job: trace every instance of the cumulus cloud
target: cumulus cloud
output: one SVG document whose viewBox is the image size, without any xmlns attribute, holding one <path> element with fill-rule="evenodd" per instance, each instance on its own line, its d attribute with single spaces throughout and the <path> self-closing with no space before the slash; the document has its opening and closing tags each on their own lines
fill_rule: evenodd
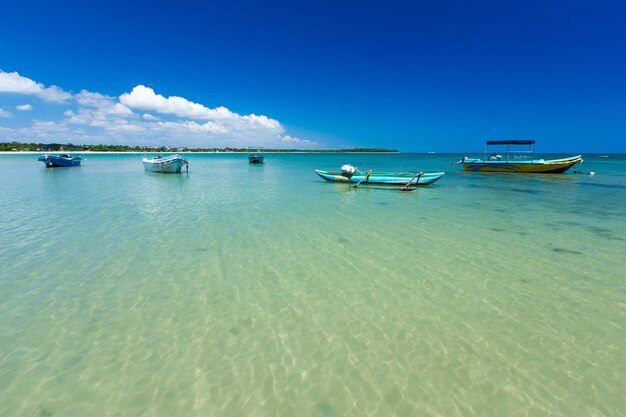
<svg viewBox="0 0 626 417">
<path fill-rule="evenodd" d="M 8 111 L 4 110 L 5 109 L 0 108 L 0 118 L 8 118 L 13 117 L 13 114 Z"/>
<path fill-rule="evenodd" d="M 221 125 L 211 122 L 210 121 L 202 124 L 200 124 L 194 121 L 184 121 L 182 122 L 158 122 L 157 126 L 168 130 L 172 130 L 185 131 L 199 133 L 228 133 L 228 129 Z"/>
<path fill-rule="evenodd" d="M 171 114 L 181 117 L 186 117 L 194 119 L 210 119 L 229 118 L 232 114 L 226 107 L 220 107 L 213 109 L 208 108 L 202 105 L 177 96 L 166 97 L 155 93 L 153 89 L 142 85 L 137 85 L 131 92 L 122 94 L 119 98 L 121 103 L 131 108 L 154 111 L 158 113 Z"/>
<path fill-rule="evenodd" d="M 316 142 L 290 136 L 280 122 L 267 116 L 254 114 L 243 115 L 233 112 L 222 106 L 211 108 L 178 96 L 166 97 L 143 85 L 138 85 L 130 91 L 116 97 L 86 90 L 72 95 L 56 87 L 48 87 L 15 73 L 0 72 L 0 92 L 18 93 L 35 95 L 50 101 L 64 101 L 67 106 L 62 117 L 51 120 L 32 120 L 30 125 L 14 128 L 0 128 L 7 139 L 20 141 L 65 142 L 90 144 L 97 143 L 115 143 L 133 145 L 205 147 L 241 147 L 250 146 L 311 148 Z M 32 106 L 23 103 L 15 108 L 21 111 L 31 110 Z M 1 109 L 0 117 L 11 117 L 12 113 Z"/>
<path fill-rule="evenodd" d="M 181 135 L 186 136 L 186 140 L 201 140 L 212 144 L 219 143 L 229 146 L 263 145 L 268 146 L 285 146 L 285 142 L 279 138 L 286 133 L 284 127 L 276 120 L 263 115 L 250 114 L 242 115 L 231 111 L 225 107 L 210 108 L 182 97 L 174 96 L 166 97 L 155 92 L 152 88 L 142 85 L 136 85 L 131 92 L 122 94 L 119 98 L 120 103 L 129 108 L 171 116 L 186 120 L 162 121 L 147 112 L 142 116 L 145 122 L 157 122 L 148 127 L 149 131 L 161 130 L 171 135 L 177 132 Z M 306 145 L 313 143 L 294 138 L 291 142 Z"/>
<path fill-rule="evenodd" d="M 78 103 L 83 106 L 94 108 L 103 113 L 111 115 L 122 116 L 129 116 L 133 114 L 132 110 L 120 103 L 113 97 L 107 96 L 99 93 L 86 91 L 87 90 L 81 90 L 75 97 Z"/>
<path fill-rule="evenodd" d="M 315 142 L 308 140 L 304 139 L 300 139 L 296 137 L 293 137 L 289 135 L 285 135 L 281 137 L 280 136 L 280 141 L 285 143 L 301 145 L 312 145 L 316 144 Z"/>
<path fill-rule="evenodd" d="M 8 73 L 0 70 L 0 92 L 33 95 L 50 102 L 64 102 L 72 97 L 71 95 L 60 88 L 56 86 L 45 87 L 42 83 L 38 83 L 26 77 L 21 76 L 16 72 Z"/>
<path fill-rule="evenodd" d="M 159 113 L 179 116 L 197 120 L 240 121 L 257 124 L 270 128 L 280 128 L 280 122 L 262 115 L 258 116 L 254 114 L 246 116 L 242 116 L 229 110 L 228 108 L 221 106 L 211 109 L 201 104 L 190 101 L 182 97 L 174 96 L 166 97 L 155 93 L 153 89 L 142 85 L 137 85 L 131 92 L 122 94 L 119 99 L 121 103 L 131 108 L 152 111 Z"/>
<path fill-rule="evenodd" d="M 138 131 L 143 130 L 138 126 L 130 127 L 132 123 L 127 120 L 129 118 L 137 118 L 137 116 L 127 107 L 117 102 L 116 98 L 108 96 L 98 93 L 81 90 L 81 92 L 75 95 L 75 99 L 79 106 L 76 111 L 70 110 L 65 111 L 64 114 L 67 118 L 65 122 L 70 124 L 83 125 L 100 128 L 118 131 Z"/>
</svg>

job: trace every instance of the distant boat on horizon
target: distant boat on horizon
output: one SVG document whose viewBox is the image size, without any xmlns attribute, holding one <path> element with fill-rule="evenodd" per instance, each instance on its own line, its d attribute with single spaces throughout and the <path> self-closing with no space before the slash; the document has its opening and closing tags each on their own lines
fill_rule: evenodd
<svg viewBox="0 0 626 417">
<path fill-rule="evenodd" d="M 455 166 L 462 163 L 465 171 L 490 172 L 513 173 L 563 173 L 577 163 L 583 163 L 582 155 L 575 156 L 559 159 L 552 159 L 548 160 L 540 159 L 528 159 L 524 153 L 532 153 L 532 146 L 535 144 L 535 140 L 494 140 L 486 142 L 484 158 L 470 158 L 466 156 L 459 161 L 450 165 Z M 506 145 L 506 152 L 496 152 L 490 153 L 487 157 L 487 147 L 496 145 Z M 510 151 L 510 145 L 530 145 L 531 149 L 526 151 Z"/>
<path fill-rule="evenodd" d="M 248 148 L 248 157 L 249 163 L 254 164 L 259 164 L 264 162 L 264 160 L 263 147 L 258 147 L 256 148 Z"/>
</svg>

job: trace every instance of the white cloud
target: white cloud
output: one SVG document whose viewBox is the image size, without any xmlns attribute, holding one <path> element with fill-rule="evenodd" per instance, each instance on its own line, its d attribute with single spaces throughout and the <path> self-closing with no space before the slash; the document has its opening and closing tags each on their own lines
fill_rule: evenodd
<svg viewBox="0 0 626 417">
<path fill-rule="evenodd" d="M 304 139 L 300 139 L 296 137 L 293 137 L 289 135 L 285 135 L 281 137 L 280 136 L 280 141 L 285 143 L 303 145 L 313 145 L 317 143 Z"/>
<path fill-rule="evenodd" d="M 76 111 L 71 110 L 67 110 L 63 113 L 67 118 L 65 121 L 70 124 L 81 125 L 114 130 L 135 131 L 142 130 L 138 127 L 129 128 L 129 122 L 125 119 L 138 117 L 130 109 L 122 104 L 118 103 L 116 98 L 97 93 L 84 90 L 74 96 L 79 106 Z"/>
<path fill-rule="evenodd" d="M 146 130 L 144 126 L 126 121 L 122 120 L 117 120 L 112 123 L 106 126 L 104 126 L 107 130 L 117 132 L 142 132 Z"/>
<path fill-rule="evenodd" d="M 228 133 L 228 129 L 223 126 L 210 121 L 203 124 L 200 124 L 194 121 L 186 121 L 182 122 L 158 122 L 158 126 L 164 129 L 178 131 L 187 131 L 197 133 Z"/>
<path fill-rule="evenodd" d="M 108 143 L 197 147 L 241 147 L 250 146 L 311 148 L 315 142 L 290 136 L 280 122 L 267 116 L 254 114 L 242 115 L 235 113 L 224 107 L 210 108 L 182 97 L 173 96 L 168 97 L 158 94 L 151 88 L 139 85 L 118 97 L 114 97 L 99 93 L 83 90 L 73 96 L 57 87 L 47 87 L 14 73 L 4 73 L 0 71 L 0 92 L 16 92 L 45 97 L 51 102 L 55 92 L 60 94 L 57 101 L 66 100 L 67 106 L 61 117 L 50 120 L 31 120 L 30 124 L 15 128 L 1 127 L 4 137 L 10 140 L 89 144 Z M 31 110 L 32 106 L 23 103 L 15 108 L 21 111 Z M 1 110 L 0 117 L 12 117 L 10 112 Z M 136 113 L 132 110 L 148 111 Z"/>
<path fill-rule="evenodd" d="M 155 93 L 153 89 L 142 85 L 138 85 L 129 93 L 125 93 L 120 96 L 120 102 L 128 107 L 152 111 L 164 114 L 170 114 L 197 120 L 237 121 L 261 125 L 269 128 L 276 129 L 281 128 L 280 122 L 263 115 L 258 116 L 254 114 L 243 116 L 233 112 L 222 106 L 211 109 L 201 104 L 190 101 L 182 97 L 174 96 L 166 97 Z"/>
<path fill-rule="evenodd" d="M 46 132 L 68 132 L 70 131 L 69 127 L 62 123 L 58 123 L 53 121 L 46 121 L 34 120 L 32 126 L 33 131 Z"/>
<path fill-rule="evenodd" d="M 116 98 L 97 93 L 81 90 L 82 91 L 75 96 L 77 102 L 81 105 L 88 107 L 96 108 L 99 111 L 105 114 L 120 116 L 129 116 L 133 114 L 132 110 L 116 101 Z"/>
<path fill-rule="evenodd" d="M 0 70 L 0 92 L 33 95 L 50 102 L 63 102 L 71 98 L 71 94 L 67 93 L 57 86 L 46 87 L 42 84 L 20 75 L 16 72 L 8 73 Z"/>
<path fill-rule="evenodd" d="M 177 133 L 189 141 L 198 141 L 203 142 L 197 146 L 211 146 L 217 141 L 229 146 L 263 145 L 268 146 L 284 146 L 286 142 L 280 139 L 285 132 L 284 127 L 276 120 L 263 115 L 250 114 L 246 115 L 237 114 L 222 106 L 212 109 L 182 97 L 174 96 L 166 97 L 157 93 L 151 88 L 139 84 L 129 93 L 122 94 L 119 99 L 120 103 L 130 108 L 176 116 L 181 119 L 192 119 L 159 122 L 150 127 L 151 131 L 163 130 L 170 135 Z M 293 138 L 292 143 L 298 143 L 302 145 L 309 145 L 313 143 Z M 142 116 L 147 121 L 159 120 L 147 113 Z M 200 119 L 207 121 L 199 124 Z"/>
<path fill-rule="evenodd" d="M 264 126 L 270 128 L 281 128 L 281 126 L 279 122 L 273 119 L 268 118 L 267 116 L 261 115 L 258 116 L 254 114 L 253 114 L 246 116 L 242 116 L 243 120 L 248 120 L 253 122 Z"/>
<path fill-rule="evenodd" d="M 232 113 L 224 107 L 219 107 L 215 109 L 211 109 L 197 103 L 192 102 L 182 97 L 172 96 L 167 98 L 159 94 L 156 94 L 153 89 L 142 85 L 137 85 L 131 92 L 122 94 L 119 99 L 121 103 L 131 108 L 154 111 L 159 113 L 168 114 L 172 114 L 181 117 L 186 117 L 194 119 L 214 119 L 227 118 L 231 117 Z"/>
<path fill-rule="evenodd" d="M 0 118 L 9 118 L 13 117 L 13 114 L 8 111 L 4 110 L 5 109 L 0 108 Z"/>
</svg>

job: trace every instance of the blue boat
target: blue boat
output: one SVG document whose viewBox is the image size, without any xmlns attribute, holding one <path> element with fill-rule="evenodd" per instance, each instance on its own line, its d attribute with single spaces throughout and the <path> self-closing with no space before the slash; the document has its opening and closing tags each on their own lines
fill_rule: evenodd
<svg viewBox="0 0 626 417">
<path fill-rule="evenodd" d="M 343 165 L 340 172 L 332 172 L 319 170 L 315 170 L 315 173 L 325 180 L 332 182 L 337 182 L 356 183 L 355 187 L 362 185 L 374 184 L 391 185 L 402 185 L 404 190 L 410 190 L 415 189 L 415 186 L 429 185 L 440 179 L 446 173 L 442 172 L 425 172 L 421 171 L 417 173 L 377 172 L 368 171 L 364 173 L 360 171 L 350 164 Z"/>
<path fill-rule="evenodd" d="M 40 161 L 44 163 L 46 167 L 50 168 L 55 167 L 63 167 L 80 166 L 83 157 L 73 157 L 67 154 L 61 154 L 59 155 L 43 155 L 38 157 L 38 161 Z"/>
<path fill-rule="evenodd" d="M 261 147 L 257 147 L 259 148 L 248 148 L 248 155 L 249 163 L 256 164 L 263 163 L 264 161 L 263 148 Z"/>
</svg>

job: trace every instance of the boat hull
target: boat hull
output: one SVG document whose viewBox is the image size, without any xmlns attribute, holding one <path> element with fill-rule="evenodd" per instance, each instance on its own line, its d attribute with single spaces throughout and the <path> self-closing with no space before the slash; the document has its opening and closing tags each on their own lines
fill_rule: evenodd
<svg viewBox="0 0 626 417">
<path fill-rule="evenodd" d="M 143 164 L 146 171 L 164 173 L 181 173 L 182 167 L 188 164 L 185 159 L 177 155 L 169 157 L 165 158 L 155 158 L 151 159 L 147 158 L 143 158 Z"/>
<path fill-rule="evenodd" d="M 551 160 L 513 161 L 486 161 L 479 159 L 468 159 L 463 162 L 464 171 L 487 172 L 522 173 L 563 173 L 577 163 L 582 163 L 583 160 L 581 155 L 573 157 Z"/>
<path fill-rule="evenodd" d="M 264 156 L 262 155 L 249 155 L 248 158 L 249 159 L 249 163 L 256 164 L 263 163 L 264 161 Z"/>
<path fill-rule="evenodd" d="M 362 184 L 376 184 L 399 185 L 407 185 L 411 180 L 410 185 L 429 185 L 440 179 L 446 173 L 442 172 L 427 172 L 418 177 L 413 173 L 374 173 L 370 174 L 369 178 L 365 179 L 366 173 L 355 174 L 349 177 L 340 172 L 332 172 L 315 170 L 316 174 L 327 181 L 335 182 L 358 183 L 363 180 Z"/>
<path fill-rule="evenodd" d="M 43 155 L 38 157 L 38 161 L 43 162 L 45 166 L 50 168 L 55 167 L 65 167 L 80 166 L 82 159 L 82 157 L 61 156 L 57 155 Z"/>
</svg>

